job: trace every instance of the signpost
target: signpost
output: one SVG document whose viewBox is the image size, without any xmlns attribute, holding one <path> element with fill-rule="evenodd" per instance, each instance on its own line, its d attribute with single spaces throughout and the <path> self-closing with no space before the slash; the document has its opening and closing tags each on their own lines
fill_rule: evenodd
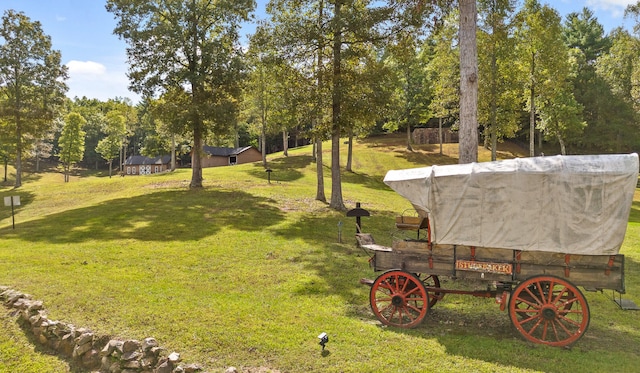
<svg viewBox="0 0 640 373">
<path fill-rule="evenodd" d="M 4 202 L 5 206 L 11 206 L 12 214 L 12 226 L 14 230 L 15 228 L 14 207 L 15 206 L 20 206 L 20 196 L 6 196 L 8 197 L 4 197 Z"/>
</svg>

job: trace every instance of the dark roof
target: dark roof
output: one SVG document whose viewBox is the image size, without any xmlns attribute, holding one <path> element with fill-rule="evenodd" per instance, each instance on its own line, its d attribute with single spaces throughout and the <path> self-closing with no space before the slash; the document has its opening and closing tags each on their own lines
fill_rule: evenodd
<svg viewBox="0 0 640 373">
<path fill-rule="evenodd" d="M 151 158 L 139 155 L 134 155 L 128 157 L 125 162 L 125 165 L 149 165 L 158 164 L 156 165 L 166 164 L 170 163 L 171 159 L 170 155 L 159 156 L 157 157 Z"/>
<path fill-rule="evenodd" d="M 205 145 L 204 144 L 203 149 L 203 153 L 213 156 L 222 156 L 224 157 L 237 155 L 247 150 L 253 148 L 250 146 L 238 148 L 217 147 L 213 147 Z"/>
</svg>

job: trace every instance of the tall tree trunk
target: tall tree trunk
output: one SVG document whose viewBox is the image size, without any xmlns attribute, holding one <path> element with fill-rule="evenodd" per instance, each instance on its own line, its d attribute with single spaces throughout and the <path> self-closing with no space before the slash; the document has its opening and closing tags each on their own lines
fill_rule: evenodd
<svg viewBox="0 0 640 373">
<path fill-rule="evenodd" d="M 266 135 L 267 117 L 266 92 L 265 84 L 264 79 L 264 73 L 263 66 L 261 60 L 260 67 L 260 87 L 261 91 L 260 98 L 261 122 L 262 126 L 261 133 L 261 140 L 262 148 L 261 146 L 262 163 L 264 168 L 267 169 L 266 148 Z"/>
<path fill-rule="evenodd" d="M 282 136 L 283 134 L 283 154 L 284 156 L 288 156 L 288 133 L 286 129 L 283 129 Z"/>
<path fill-rule="evenodd" d="M 334 29 L 333 52 L 333 74 L 332 81 L 333 85 L 332 94 L 332 135 L 331 133 L 332 149 L 331 171 L 332 177 L 332 192 L 330 204 L 331 208 L 341 211 L 345 209 L 342 196 L 340 166 L 340 146 L 341 124 L 341 107 L 342 93 L 341 70 L 342 27 L 342 23 L 341 14 L 342 4 L 341 0 L 336 0 L 334 7 Z"/>
<path fill-rule="evenodd" d="M 440 149 L 439 154 L 442 155 L 443 153 L 443 140 L 442 121 L 442 117 L 440 117 L 438 121 L 438 127 L 439 145 Z"/>
<path fill-rule="evenodd" d="M 561 155 L 566 155 L 566 146 L 564 141 L 560 134 L 558 133 L 556 136 L 560 145 L 561 151 Z"/>
<path fill-rule="evenodd" d="M 535 51 L 532 54 L 530 77 L 531 80 L 530 85 L 530 114 L 529 145 L 529 149 L 530 157 L 533 157 L 535 154 L 535 113 L 536 109 L 535 102 L 535 81 L 534 77 L 535 69 Z"/>
<path fill-rule="evenodd" d="M 411 126 L 409 122 L 407 120 L 407 133 L 406 131 L 407 137 L 407 150 L 412 152 L 413 150 L 411 143 Z"/>
<path fill-rule="evenodd" d="M 490 115 L 490 127 L 489 132 L 491 151 L 491 160 L 496 162 L 497 158 L 497 106 L 496 102 L 497 98 L 497 81 L 498 77 L 497 64 L 496 49 L 494 46 L 491 61 L 491 92 Z"/>
<path fill-rule="evenodd" d="M 348 144 L 348 151 L 347 156 L 346 171 L 352 172 L 352 166 L 353 146 L 353 131 L 351 130 L 349 131 Z"/>
<path fill-rule="evenodd" d="M 172 147 L 171 150 L 171 171 L 175 171 L 176 167 L 176 149 L 175 134 L 172 133 L 171 136 Z"/>
<path fill-rule="evenodd" d="M 317 62 L 317 90 L 318 88 L 315 124 L 316 128 L 314 146 L 314 155 L 316 163 L 317 188 L 315 199 L 322 202 L 326 202 L 326 198 L 324 190 L 324 176 L 323 163 L 322 144 L 323 136 L 317 127 L 322 128 L 323 121 L 322 110 L 322 92 L 324 87 L 323 78 L 323 64 L 322 53 L 325 45 L 323 37 L 319 34 L 318 39 Z M 318 29 L 322 28 L 323 18 L 324 1 L 321 0 L 319 4 L 318 25 Z"/>
<path fill-rule="evenodd" d="M 20 120 L 19 115 L 18 117 L 16 127 L 16 162 L 15 166 L 16 170 L 16 177 L 15 186 L 16 188 L 21 187 L 22 183 L 21 177 L 22 173 L 22 134 Z"/>
<path fill-rule="evenodd" d="M 476 33 L 476 17 L 477 13 L 476 4 L 476 0 L 459 0 L 460 16 L 460 70 L 461 74 L 460 89 L 460 122 L 459 155 L 459 163 L 468 163 L 477 161 L 478 151 L 477 108 L 478 80 Z"/>
<path fill-rule="evenodd" d="M 199 123 L 194 126 L 194 147 L 192 153 L 192 177 L 190 185 L 190 188 L 200 188 L 203 186 L 202 167 L 201 161 L 202 157 L 203 149 L 203 141 L 202 134 L 201 123 Z"/>
</svg>

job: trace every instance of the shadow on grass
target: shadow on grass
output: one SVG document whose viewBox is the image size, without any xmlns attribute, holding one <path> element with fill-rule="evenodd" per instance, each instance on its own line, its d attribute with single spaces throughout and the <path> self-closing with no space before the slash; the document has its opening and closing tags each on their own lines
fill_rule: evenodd
<svg viewBox="0 0 640 373">
<path fill-rule="evenodd" d="M 640 223 L 640 202 L 633 201 L 630 212 L 629 221 L 630 222 L 636 223 Z"/>
<path fill-rule="evenodd" d="M 162 191 L 135 197 L 112 200 L 95 206 L 67 211 L 17 225 L 15 231 L 5 228 L 3 235 L 14 235 L 26 241 L 41 242 L 70 243 L 97 240 L 107 241 L 112 240 L 132 239 L 144 241 L 172 241 L 195 240 L 211 235 L 226 226 L 245 231 L 259 230 L 278 223 L 284 218 L 283 214 L 271 199 L 259 197 L 240 191 L 200 190 L 189 190 L 185 191 Z M 60 231 L 61 227 L 74 227 L 65 231 Z"/>
<path fill-rule="evenodd" d="M 257 162 L 253 165 L 256 166 L 247 173 L 258 179 L 269 180 L 274 181 L 289 182 L 297 180 L 304 176 L 303 170 L 314 162 L 312 156 L 298 155 L 298 156 L 278 158 L 268 162 L 268 168 L 272 170 L 271 175 L 268 175 L 261 162 Z"/>
</svg>

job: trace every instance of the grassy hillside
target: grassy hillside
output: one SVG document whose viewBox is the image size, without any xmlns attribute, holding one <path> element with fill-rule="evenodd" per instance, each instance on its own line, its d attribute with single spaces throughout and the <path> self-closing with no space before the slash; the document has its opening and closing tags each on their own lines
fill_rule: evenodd
<svg viewBox="0 0 640 373">
<path fill-rule="evenodd" d="M 116 337 L 142 339 L 153 335 L 163 347 L 180 352 L 185 362 L 201 363 L 210 371 L 221 371 L 226 367 L 264 367 L 285 372 L 397 372 L 428 371 L 527 372 L 606 371 L 631 371 L 640 365 L 640 337 L 636 312 L 619 310 L 606 293 L 586 293 L 592 314 L 589 332 L 570 351 L 529 344 L 512 329 L 508 315 L 490 300 L 450 294 L 433 308 L 420 328 L 409 330 L 381 327 L 368 307 L 368 287 L 358 284 L 361 278 L 376 278 L 368 266 L 368 255 L 354 245 L 354 221 L 314 200 L 316 188 L 315 168 L 309 147 L 291 150 L 289 157 L 270 156 L 271 184 L 260 164 L 204 169 L 204 190 L 189 190 L 190 170 L 147 176 L 107 177 L 103 175 L 76 176 L 67 184 L 60 173 L 25 174 L 23 187 L 17 190 L 6 184 L 0 190 L 0 196 L 21 195 L 13 230 L 10 208 L 0 209 L 0 285 L 11 286 L 44 301 L 50 317 Z M 405 151 L 401 137 L 385 136 L 356 143 L 352 173 L 343 173 L 343 196 L 348 209 L 360 202 L 373 216 L 363 219 L 363 229 L 373 233 L 379 243 L 391 245 L 394 217 L 411 205 L 381 182 L 387 170 L 457 162 L 457 145 L 447 145 L 440 156 L 438 146 L 422 146 L 414 152 Z M 45 372 L 71 371 L 67 363 L 36 350 L 7 317 L 0 332 L 0 372 Z M 627 297 L 640 305 L 640 205 L 635 202 L 623 251 L 627 258 Z M 323 355 L 316 336 L 325 331 L 331 338 Z M 470 289 L 477 286 L 446 279 L 444 286 Z M 517 148 L 503 148 L 499 155 L 504 158 L 519 154 Z M 326 194 L 330 198 L 330 170 L 325 167 Z M 479 160 L 489 160 L 489 153 L 482 149 Z M 329 150 L 323 162 L 330 165 Z M 342 222 L 342 242 L 337 242 Z"/>
</svg>

